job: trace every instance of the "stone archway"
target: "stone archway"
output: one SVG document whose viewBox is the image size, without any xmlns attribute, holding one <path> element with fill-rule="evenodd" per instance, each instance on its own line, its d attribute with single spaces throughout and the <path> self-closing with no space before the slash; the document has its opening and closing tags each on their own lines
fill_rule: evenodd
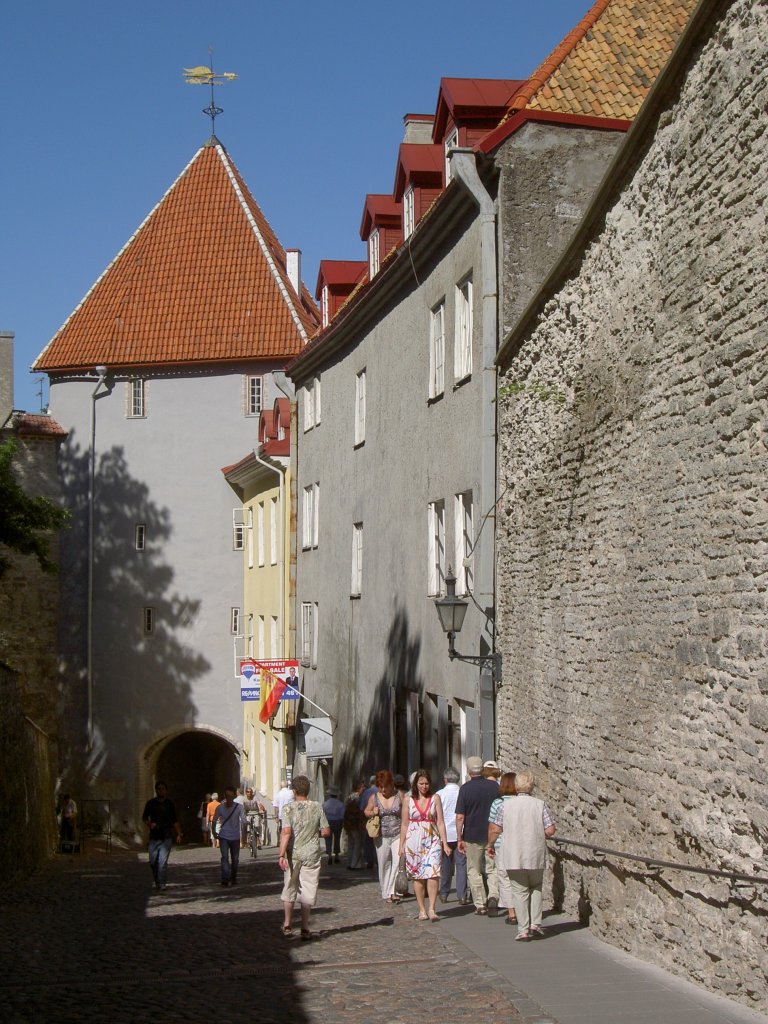
<svg viewBox="0 0 768 1024">
<path fill-rule="evenodd" d="M 236 748 L 221 736 L 203 730 L 190 730 L 176 735 L 163 746 L 157 756 L 154 774 L 156 779 L 161 779 L 167 783 L 170 797 L 175 803 L 186 841 L 191 842 L 201 841 L 201 831 L 197 813 L 204 795 L 213 791 L 223 794 L 224 787 L 230 785 L 238 787 L 240 778 L 240 765 Z"/>
</svg>

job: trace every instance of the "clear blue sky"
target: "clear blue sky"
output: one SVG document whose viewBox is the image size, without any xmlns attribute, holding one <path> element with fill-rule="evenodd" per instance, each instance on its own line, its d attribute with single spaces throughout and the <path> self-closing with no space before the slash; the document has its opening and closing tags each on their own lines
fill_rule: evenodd
<svg viewBox="0 0 768 1024">
<path fill-rule="evenodd" d="M 399 0 L 376 3 L 305 0 L 99 0 L 7 0 L 0 15 L 4 60 L 3 144 L 0 165 L 1 220 L 0 329 L 16 333 L 15 406 L 38 410 L 37 380 L 28 367 L 211 132 L 209 121 L 199 111 L 209 102 L 209 90 L 184 84 L 181 68 L 206 63 L 212 46 L 215 70 L 236 72 L 240 79 L 217 90 L 217 104 L 225 109 L 215 129 L 284 245 L 303 250 L 303 278 L 313 292 L 320 258 L 365 258 L 358 232 L 365 193 L 390 191 L 405 112 L 434 113 L 440 76 L 525 78 L 592 6 L 592 0 L 443 0 L 439 3 Z"/>
</svg>

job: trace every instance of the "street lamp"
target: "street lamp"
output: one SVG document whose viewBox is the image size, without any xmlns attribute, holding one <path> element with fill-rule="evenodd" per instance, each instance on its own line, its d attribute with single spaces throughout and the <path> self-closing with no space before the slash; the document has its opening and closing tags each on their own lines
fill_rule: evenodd
<svg viewBox="0 0 768 1024">
<path fill-rule="evenodd" d="M 441 626 L 448 638 L 448 652 L 450 660 L 459 660 L 467 663 L 483 666 L 489 663 L 492 667 L 493 679 L 497 686 L 501 684 L 501 654 L 497 652 L 481 655 L 463 655 L 456 651 L 454 644 L 455 635 L 461 631 L 468 606 L 468 602 L 464 599 L 457 597 L 455 591 L 456 579 L 450 566 L 445 580 L 446 586 L 446 596 L 434 600 L 434 602 Z"/>
</svg>

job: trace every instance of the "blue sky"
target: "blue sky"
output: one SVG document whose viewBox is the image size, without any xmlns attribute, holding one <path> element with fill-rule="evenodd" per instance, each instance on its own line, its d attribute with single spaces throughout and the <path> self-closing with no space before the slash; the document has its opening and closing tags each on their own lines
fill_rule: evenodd
<svg viewBox="0 0 768 1024">
<path fill-rule="evenodd" d="M 210 45 L 216 70 L 237 72 L 238 80 L 217 90 L 216 99 L 224 111 L 215 129 L 284 245 L 303 249 L 303 280 L 313 292 L 320 258 L 361 259 L 365 256 L 358 232 L 365 193 L 390 191 L 405 112 L 434 113 L 440 76 L 525 78 L 592 6 L 592 0 L 446 0 L 431 4 L 399 0 L 379 4 L 262 0 L 100 0 L 27 0 L 2 4 L 0 35 L 4 41 L 4 142 L 0 164 L 1 228 L 0 329 L 16 332 L 15 406 L 32 411 L 39 409 L 38 380 L 28 367 L 211 132 L 210 123 L 199 111 L 209 102 L 209 90 L 184 84 L 181 68 L 207 63 Z"/>
</svg>

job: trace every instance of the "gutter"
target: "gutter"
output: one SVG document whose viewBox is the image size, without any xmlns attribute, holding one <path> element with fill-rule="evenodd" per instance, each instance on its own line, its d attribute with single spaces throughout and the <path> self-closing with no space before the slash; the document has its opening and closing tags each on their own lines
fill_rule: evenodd
<svg viewBox="0 0 768 1024">
<path fill-rule="evenodd" d="M 490 531 L 480 542 L 477 554 L 477 576 L 476 597 L 486 617 L 484 630 L 488 638 L 488 647 L 492 652 L 495 648 L 495 528 L 497 424 L 496 419 L 496 371 L 495 362 L 498 332 L 498 280 L 496 230 L 496 207 L 478 174 L 475 152 L 468 148 L 455 148 L 449 154 L 452 177 L 458 180 L 477 205 L 479 212 L 481 264 L 480 271 L 482 314 L 481 442 L 480 491 L 477 502 L 479 515 L 477 521 L 491 520 Z M 481 668 L 479 702 L 481 756 L 485 759 L 494 759 L 496 755 L 494 674 L 491 663 L 487 662 Z"/>
<path fill-rule="evenodd" d="M 618 189 L 629 173 L 636 154 L 646 142 L 645 134 L 660 114 L 668 99 L 667 94 L 694 48 L 698 45 L 700 34 L 707 29 L 711 29 L 713 18 L 723 0 L 699 0 L 667 63 L 652 86 L 624 141 L 618 150 L 579 225 L 562 255 L 536 292 L 501 346 L 496 357 L 496 366 L 503 369 L 514 356 L 520 342 L 553 294 L 568 278 L 581 261 L 590 237 L 597 231 Z"/>
</svg>

